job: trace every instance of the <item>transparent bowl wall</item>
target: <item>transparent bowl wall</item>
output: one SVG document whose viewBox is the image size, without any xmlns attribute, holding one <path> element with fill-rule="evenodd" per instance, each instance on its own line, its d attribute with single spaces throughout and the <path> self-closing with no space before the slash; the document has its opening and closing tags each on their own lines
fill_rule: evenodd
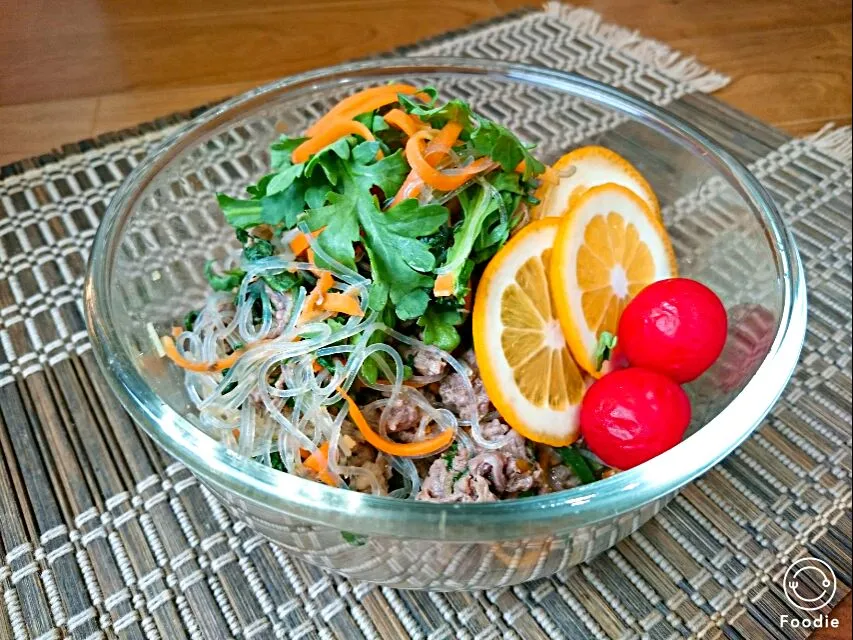
<svg viewBox="0 0 853 640">
<path fill-rule="evenodd" d="M 409 588 L 454 589 L 505 585 L 541 577 L 594 556 L 638 528 L 667 502 L 678 488 L 719 461 L 755 428 L 781 392 L 798 357 L 804 331 L 805 293 L 796 250 L 765 193 L 740 165 L 683 123 L 638 100 L 577 76 L 503 63 L 437 60 L 387 60 L 341 67 L 287 79 L 237 98 L 208 114 L 145 161 L 121 187 L 96 238 L 86 289 L 87 314 L 96 354 L 112 386 L 131 415 L 160 445 L 190 468 L 237 516 L 302 559 L 355 578 Z M 208 289 L 201 270 L 206 259 L 222 257 L 236 245 L 214 201 L 216 191 L 241 196 L 246 185 L 268 172 L 268 146 L 281 130 L 295 135 L 332 104 L 356 89 L 394 79 L 438 88 L 444 98 L 459 97 L 536 145 L 539 157 L 548 162 L 580 144 L 601 144 L 617 151 L 637 166 L 658 193 L 682 274 L 707 283 L 722 297 L 730 317 L 729 339 L 722 357 L 707 374 L 688 387 L 695 408 L 690 438 L 663 456 L 605 481 L 548 496 L 484 505 L 439 505 L 372 497 L 311 483 L 241 459 L 199 431 L 178 370 L 157 355 L 146 325 L 151 322 L 161 335 L 188 310 L 202 305 Z"/>
</svg>

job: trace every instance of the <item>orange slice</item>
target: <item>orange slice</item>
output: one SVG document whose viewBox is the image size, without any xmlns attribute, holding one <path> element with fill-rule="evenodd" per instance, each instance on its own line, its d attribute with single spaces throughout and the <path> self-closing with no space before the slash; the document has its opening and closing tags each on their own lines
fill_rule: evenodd
<svg viewBox="0 0 853 640">
<path fill-rule="evenodd" d="M 552 216 L 563 216 L 576 200 L 589 188 L 607 183 L 615 183 L 626 187 L 638 195 L 659 218 L 660 208 L 657 198 L 649 184 L 632 164 L 615 152 L 600 146 L 585 146 L 562 156 L 552 167 L 560 179 L 557 185 L 544 184 L 540 186 L 535 195 L 541 202 L 531 210 L 531 218 L 536 219 Z"/>
<path fill-rule="evenodd" d="M 557 317 L 548 282 L 552 249 L 559 225 L 559 219 L 549 218 L 530 224 L 514 236 L 490 261 L 478 285 L 473 308 L 473 338 L 475 351 L 485 389 L 492 402 L 507 423 L 528 439 L 554 446 L 566 446 L 579 436 L 579 412 L 586 380 L 569 352 Z"/>
<path fill-rule="evenodd" d="M 596 378 L 602 373 L 596 370 L 594 353 L 599 336 L 606 331 L 615 335 L 622 311 L 630 300 L 650 282 L 677 276 L 676 260 L 666 231 L 644 201 L 628 188 L 615 184 L 605 184 L 590 189 L 580 196 L 560 222 L 551 262 L 550 280 L 557 313 L 570 350 L 580 366 Z"/>
</svg>

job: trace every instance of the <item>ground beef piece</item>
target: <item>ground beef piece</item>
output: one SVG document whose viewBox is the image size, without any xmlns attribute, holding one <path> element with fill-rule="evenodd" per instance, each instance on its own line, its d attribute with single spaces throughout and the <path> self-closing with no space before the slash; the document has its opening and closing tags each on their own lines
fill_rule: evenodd
<svg viewBox="0 0 853 640">
<path fill-rule="evenodd" d="M 385 427 L 388 432 L 394 433 L 413 430 L 417 428 L 421 419 L 421 413 L 417 406 L 403 397 L 399 397 L 389 406 L 385 412 Z"/>
<path fill-rule="evenodd" d="M 469 464 L 470 475 L 484 477 L 489 480 L 492 491 L 499 495 L 512 494 L 530 490 L 542 484 L 542 472 L 538 465 L 534 464 L 500 451 L 482 453 L 474 457 Z"/>
<path fill-rule="evenodd" d="M 468 455 L 467 451 L 463 448 L 454 454 L 447 454 L 433 461 L 423 482 L 421 490 L 416 497 L 420 500 L 449 503 L 464 502 L 483 502 L 494 501 L 498 498 L 492 493 L 490 484 L 487 479 L 481 476 L 475 476 L 470 473 Z"/>
<path fill-rule="evenodd" d="M 384 456 L 379 456 L 376 461 L 367 462 L 359 467 L 363 469 L 372 472 L 376 478 L 379 486 L 380 494 L 385 495 L 388 491 L 388 481 L 391 469 Z M 372 483 L 368 478 L 360 474 L 354 475 L 350 478 L 349 485 L 349 489 L 362 492 L 372 492 Z"/>
<path fill-rule="evenodd" d="M 414 352 L 413 363 L 413 368 L 418 375 L 431 376 L 440 375 L 444 373 L 447 367 L 447 362 L 435 352 L 431 350 L 425 350 L 421 349 Z"/>
<path fill-rule="evenodd" d="M 470 402 L 470 394 L 465 383 L 465 379 L 458 373 L 454 373 L 441 380 L 438 392 L 443 404 L 462 417 L 464 417 Z M 491 409 L 491 404 L 480 378 L 476 377 L 471 381 L 478 416 L 485 416 Z"/>
</svg>

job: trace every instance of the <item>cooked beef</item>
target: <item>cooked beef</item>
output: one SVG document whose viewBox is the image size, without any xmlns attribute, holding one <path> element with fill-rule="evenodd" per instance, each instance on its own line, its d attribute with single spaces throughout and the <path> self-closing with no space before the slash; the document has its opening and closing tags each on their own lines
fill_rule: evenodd
<svg viewBox="0 0 853 640">
<path fill-rule="evenodd" d="M 414 351 L 413 362 L 413 368 L 417 374 L 425 376 L 436 376 L 444 373 L 447 367 L 447 362 L 433 351 L 423 349 Z"/>
<path fill-rule="evenodd" d="M 440 382 L 438 392 L 443 404 L 463 418 L 467 417 L 467 413 L 470 401 L 470 394 L 465 383 L 465 379 L 458 373 L 454 373 L 447 376 Z M 482 381 L 478 376 L 470 381 L 473 388 L 474 399 L 479 417 L 486 415 L 491 409 L 491 404 L 483 386 Z"/>
<path fill-rule="evenodd" d="M 400 396 L 392 404 L 388 406 L 385 412 L 385 427 L 388 432 L 394 433 L 408 431 L 416 429 L 419 425 L 421 418 L 421 413 L 417 406 L 404 396 Z"/>
</svg>

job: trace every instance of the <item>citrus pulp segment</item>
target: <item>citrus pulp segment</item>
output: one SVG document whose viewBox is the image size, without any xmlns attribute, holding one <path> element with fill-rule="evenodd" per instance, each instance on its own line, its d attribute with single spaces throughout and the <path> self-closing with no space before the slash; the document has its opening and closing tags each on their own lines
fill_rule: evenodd
<svg viewBox="0 0 853 640">
<path fill-rule="evenodd" d="M 578 420 L 581 402 L 586 386 L 584 377 L 568 350 L 556 315 L 548 281 L 553 241 L 557 234 L 558 220 L 550 218 L 530 224 L 512 238 L 490 261 L 479 283 L 473 309 L 473 335 L 475 351 L 486 392 L 506 422 L 528 439 L 554 446 L 565 446 L 577 439 L 579 433 Z"/>
<path fill-rule="evenodd" d="M 626 187 L 615 184 L 605 184 L 590 189 L 579 197 L 560 222 L 554 245 L 550 276 L 553 298 L 567 344 L 579 365 L 594 377 L 600 377 L 594 354 L 599 336 L 605 331 L 615 335 L 622 310 L 641 289 L 650 283 L 677 275 L 676 261 L 668 236 L 656 216 L 642 199 Z"/>
</svg>

